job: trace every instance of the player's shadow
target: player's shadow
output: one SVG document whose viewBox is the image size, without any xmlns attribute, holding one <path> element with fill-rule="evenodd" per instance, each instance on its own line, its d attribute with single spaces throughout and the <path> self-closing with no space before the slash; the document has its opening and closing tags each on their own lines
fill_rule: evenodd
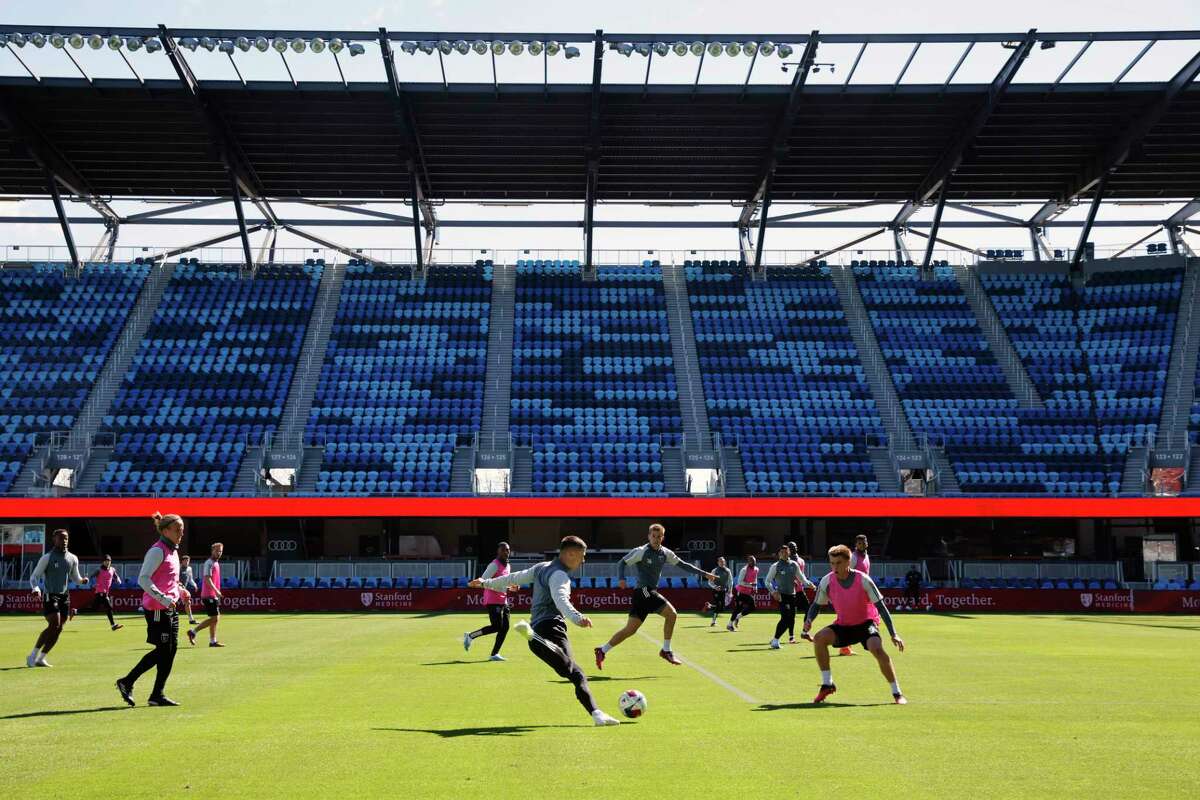
<svg viewBox="0 0 1200 800">
<path fill-rule="evenodd" d="M 105 712 L 126 710 L 127 706 L 109 706 L 107 707 L 101 707 L 85 709 L 72 709 L 28 712 L 4 716 L 0 716 L 0 720 L 25 719 L 29 718 L 50 717 Z"/>
<path fill-rule="evenodd" d="M 539 729 L 572 728 L 580 726 L 562 725 L 512 725 L 510 726 L 486 726 L 466 728 L 446 729 L 416 729 L 394 728 L 373 728 L 371 730 L 407 733 L 423 733 L 435 735 L 441 738 L 456 738 L 470 736 L 519 736 Z"/>
<path fill-rule="evenodd" d="M 486 659 L 480 660 L 455 660 L 439 662 L 428 662 L 419 664 L 419 666 L 436 666 L 459 665 L 465 665 L 482 664 L 491 663 Z"/>
<path fill-rule="evenodd" d="M 818 704 L 810 702 L 783 704 L 763 704 L 752 710 L 757 711 L 772 711 L 829 708 L 862 708 L 893 705 L 895 703 L 843 703 L 826 701 Z"/>
<path fill-rule="evenodd" d="M 658 676 L 623 677 L 613 676 L 588 676 L 589 683 L 595 682 L 622 681 L 636 681 L 655 680 Z M 551 680 L 547 682 L 569 684 L 570 680 Z"/>
</svg>

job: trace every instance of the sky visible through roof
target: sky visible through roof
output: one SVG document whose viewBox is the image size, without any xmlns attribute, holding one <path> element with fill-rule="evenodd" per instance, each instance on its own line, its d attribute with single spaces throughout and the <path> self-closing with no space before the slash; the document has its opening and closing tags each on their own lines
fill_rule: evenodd
<svg viewBox="0 0 1200 800">
<path fill-rule="evenodd" d="M 361 30 L 478 32 L 484 40 L 522 33 L 655 33 L 670 44 L 688 34 L 712 34 L 733 40 L 802 37 L 812 30 L 831 33 L 1023 32 L 1179 30 L 1200 28 L 1200 5 L 1194 0 L 1097 1 L 919 2 L 702 2 L 607 0 L 603 3 L 443 1 L 309 3 L 268 0 L 252 3 L 217 0 L 106 3 L 8 1 L 0 9 L 0 22 L 49 33 L 56 25 L 206 28 L 241 30 Z M 596 250 L 623 250 L 622 260 L 636 259 L 636 251 L 737 250 L 735 229 L 596 229 Z M 444 228 L 438 250 L 581 250 L 582 229 Z M 547 67 L 551 83 L 590 83 L 591 46 L 584 44 L 578 59 L 504 55 L 496 58 L 496 79 L 502 83 L 540 83 Z M 396 51 L 400 81 L 440 82 L 443 63 L 450 83 L 492 82 L 491 56 L 406 54 Z M 780 68 L 799 57 L 799 45 L 790 60 L 764 55 L 753 61 L 743 56 L 706 57 L 700 81 L 713 84 L 788 83 L 793 75 Z M 1064 82 L 1113 82 L 1146 42 L 1095 43 L 1076 62 Z M 6 202 L 0 197 L 0 246 L 61 245 L 59 226 L 3 222 L 3 216 L 53 214 L 49 202 Z M 581 204 L 512 206 L 455 204 L 439 208 L 440 217 L 459 219 L 583 219 Z M 740 209 L 733 206 L 654 207 L 601 204 L 597 220 L 735 220 Z M 1166 80 L 1195 54 L 1199 41 L 1156 43 L 1121 80 L 1129 82 Z M 893 83 L 911 54 L 911 44 L 871 44 L 854 72 L 852 83 Z M 78 77 L 79 72 L 62 51 L 29 47 L 0 54 L 0 75 L 27 75 L 14 52 L 39 76 Z M 904 74 L 902 83 L 942 83 L 964 52 L 962 44 L 928 44 L 919 49 Z M 180 245 L 223 232 L 220 228 L 128 226 L 121 231 L 120 245 L 155 249 Z M 842 229 L 771 230 L 766 250 L 821 251 L 867 232 Z M 411 248 L 412 232 L 404 228 L 320 228 L 318 234 L 356 248 Z M 1051 49 L 1035 49 L 1015 78 L 1015 82 L 1052 82 L 1079 52 L 1080 44 L 1063 44 Z M 956 73 L 954 83 L 988 83 L 1011 52 L 994 43 L 976 45 Z M 826 65 L 809 79 L 810 84 L 841 84 L 847 78 L 860 47 L 853 44 L 822 44 L 817 61 Z M 1017 229 L 956 230 L 946 236 L 971 247 L 1029 248 L 1028 232 Z M 289 53 L 286 61 L 297 81 L 337 81 L 339 72 L 330 53 Z M 246 80 L 288 80 L 278 52 L 235 53 L 236 69 Z M 697 79 L 698 57 L 669 55 L 650 60 L 650 82 L 690 83 Z M 70 52 L 92 77 L 133 77 L 118 52 L 86 49 Z M 604 59 L 604 83 L 643 83 L 648 59 L 609 52 Z M 376 44 L 368 42 L 363 56 L 339 56 L 347 81 L 382 82 L 383 70 Z M 185 56 L 200 80 L 237 80 L 229 56 L 198 50 Z M 1162 220 L 1178 207 L 1124 204 L 1103 208 L 1100 218 Z M 141 77 L 175 79 L 164 53 L 125 53 Z M 1127 245 L 1152 229 L 1095 228 L 1091 239 L 1100 248 Z M 75 225 L 74 235 L 85 256 L 104 229 Z M 847 213 L 839 219 L 889 219 L 896 209 L 881 207 Z M 1075 229 L 1051 229 L 1047 234 L 1053 247 L 1074 247 Z M 883 258 L 893 247 L 890 233 L 858 245 Z M 311 245 L 282 232 L 279 247 L 297 247 L 286 255 L 301 256 Z M 1037 205 L 992 208 L 1007 215 L 1028 218 Z M 118 201 L 113 206 L 122 214 L 148 210 L 146 204 Z M 231 217 L 228 206 L 194 212 L 192 216 Z M 968 213 L 947 209 L 944 220 L 972 219 Z M 1060 219 L 1083 219 L 1085 207 L 1066 212 Z M 803 206 L 777 205 L 773 214 L 804 210 Z M 909 234 L 908 248 L 923 248 L 924 240 Z M 281 217 L 297 207 L 275 204 Z M 72 203 L 71 215 L 92 213 Z M 927 208 L 914 219 L 932 218 Z M 307 207 L 305 218 L 322 214 Z"/>
</svg>

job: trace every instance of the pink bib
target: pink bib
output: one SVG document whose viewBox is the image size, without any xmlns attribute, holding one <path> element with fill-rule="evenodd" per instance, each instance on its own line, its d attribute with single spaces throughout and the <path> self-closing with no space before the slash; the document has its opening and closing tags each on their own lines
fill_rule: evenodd
<svg viewBox="0 0 1200 800">
<path fill-rule="evenodd" d="M 507 603 L 507 596 L 506 592 L 484 589 L 484 603 L 487 605 L 503 605 Z M 504 576 L 510 574 L 510 568 L 508 564 L 502 563 L 497 559 L 492 562 L 497 568 L 493 578 Z"/>
<path fill-rule="evenodd" d="M 156 588 L 165 595 L 176 600 L 179 598 L 179 590 L 178 579 L 180 571 L 178 553 L 160 540 L 153 547 L 163 551 L 163 560 L 151 577 L 151 581 Z M 143 592 L 142 607 L 148 610 L 165 610 L 164 606 L 151 594 Z"/>
<path fill-rule="evenodd" d="M 870 610 L 873 606 L 869 601 L 863 585 L 863 573 L 858 570 L 852 570 L 853 581 L 849 588 L 844 588 L 835 574 L 831 574 L 828 586 L 828 598 L 836 613 L 836 624 L 848 626 L 859 625 L 871 619 Z"/>
</svg>

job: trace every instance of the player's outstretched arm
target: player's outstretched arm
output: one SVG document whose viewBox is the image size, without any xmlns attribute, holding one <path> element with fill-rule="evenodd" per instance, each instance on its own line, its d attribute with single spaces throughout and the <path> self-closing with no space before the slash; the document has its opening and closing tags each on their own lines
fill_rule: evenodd
<svg viewBox="0 0 1200 800">
<path fill-rule="evenodd" d="M 667 559 L 667 563 L 678 567 L 684 571 L 694 575 L 704 577 L 710 580 L 715 579 L 715 574 L 708 572 L 685 561 L 672 551 L 664 547 L 663 549 L 666 553 Z"/>
<path fill-rule="evenodd" d="M 535 577 L 536 566 L 528 569 L 502 576 L 475 579 L 469 582 L 468 586 L 472 588 L 484 588 L 501 591 L 510 586 L 526 586 L 531 585 Z"/>
</svg>

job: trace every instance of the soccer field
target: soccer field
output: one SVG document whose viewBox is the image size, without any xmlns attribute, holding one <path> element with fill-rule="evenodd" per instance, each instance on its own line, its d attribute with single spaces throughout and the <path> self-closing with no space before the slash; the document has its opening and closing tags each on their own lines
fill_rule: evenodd
<svg viewBox="0 0 1200 800">
<path fill-rule="evenodd" d="M 145 651 L 143 621 L 131 616 L 115 634 L 95 615 L 75 619 L 50 657 L 54 669 L 26 669 L 22 663 L 42 622 L 34 617 L 0 617 L 0 787 L 6 797 L 296 797 L 541 797 L 724 796 L 732 792 L 909 797 L 1188 797 L 1200 789 L 1200 692 L 1196 692 L 1197 619 L 1147 616 L 897 616 L 908 650 L 894 659 L 910 705 L 895 706 L 872 658 L 865 655 L 832 659 L 838 693 L 822 708 L 808 705 L 819 682 L 810 644 L 768 650 L 774 615 L 751 616 L 735 634 L 693 615 L 681 616 L 673 647 L 689 664 L 674 668 L 657 657 L 661 621 L 652 617 L 643 631 L 613 652 L 599 674 L 589 651 L 620 626 L 624 616 L 596 615 L 594 630 L 571 630 L 572 642 L 602 707 L 615 715 L 619 690 L 640 688 L 650 700 L 646 716 L 615 728 L 594 728 L 567 685 L 535 659 L 515 630 L 504 647 L 508 663 L 488 663 L 489 637 L 464 654 L 460 634 L 484 621 L 482 615 L 227 615 L 220 626 L 225 650 L 182 644 L 168 689 L 179 709 L 145 707 L 152 673 L 137 686 L 138 708 L 125 707 L 112 685 Z"/>
</svg>

